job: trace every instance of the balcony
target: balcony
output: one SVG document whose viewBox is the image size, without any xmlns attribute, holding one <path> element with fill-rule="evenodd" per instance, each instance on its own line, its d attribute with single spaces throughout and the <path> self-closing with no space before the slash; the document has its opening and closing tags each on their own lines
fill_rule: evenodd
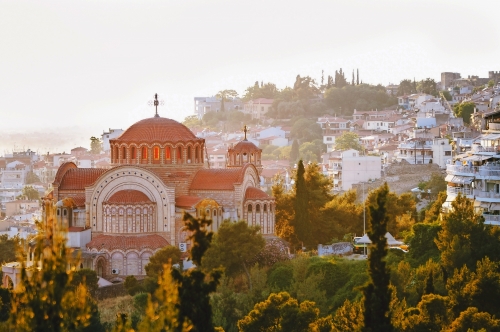
<svg viewBox="0 0 500 332">
<path fill-rule="evenodd" d="M 447 165 L 447 174 L 458 175 L 464 175 L 473 176 L 478 173 L 479 170 L 477 166 L 475 167 L 466 166 L 458 165 Z"/>
<path fill-rule="evenodd" d="M 483 216 L 485 220 L 485 224 L 496 225 L 496 226 L 500 226 L 500 215 L 483 214 Z"/>
<path fill-rule="evenodd" d="M 475 191 L 474 189 L 474 193 L 476 200 L 482 201 L 495 202 L 500 202 L 500 193 L 490 192 L 485 191 L 481 191 L 476 189 Z"/>
<path fill-rule="evenodd" d="M 473 195 L 473 190 L 469 187 L 454 187 L 448 186 L 447 189 L 447 194 L 452 195 L 457 195 L 460 193 L 463 195 L 470 196 L 468 195 Z"/>
</svg>

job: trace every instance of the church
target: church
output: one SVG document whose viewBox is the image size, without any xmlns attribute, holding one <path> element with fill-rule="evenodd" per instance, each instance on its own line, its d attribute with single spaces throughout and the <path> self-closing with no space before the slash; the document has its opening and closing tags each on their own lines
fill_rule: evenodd
<svg viewBox="0 0 500 332">
<path fill-rule="evenodd" d="M 57 203 L 57 217 L 68 229 L 68 239 L 70 246 L 82 249 L 82 267 L 94 269 L 99 276 L 112 281 L 118 281 L 129 275 L 140 276 L 145 274 L 145 266 L 156 251 L 168 245 L 178 246 L 182 251 L 189 250 L 190 246 L 182 219 L 184 211 L 198 217 L 205 216 L 212 220 L 211 230 L 215 232 L 224 220 L 245 220 L 250 226 L 259 225 L 263 236 L 273 236 L 275 227 L 275 199 L 259 189 L 261 166 L 261 150 L 246 139 L 246 128 L 244 140 L 229 148 L 227 152 L 227 164 L 225 169 L 210 169 L 207 160 L 205 140 L 197 137 L 184 125 L 174 120 L 162 117 L 156 113 L 154 117 L 141 120 L 131 126 L 118 137 L 110 140 L 112 169 L 79 168 L 72 162 L 61 165 L 54 179 L 52 197 Z"/>
</svg>

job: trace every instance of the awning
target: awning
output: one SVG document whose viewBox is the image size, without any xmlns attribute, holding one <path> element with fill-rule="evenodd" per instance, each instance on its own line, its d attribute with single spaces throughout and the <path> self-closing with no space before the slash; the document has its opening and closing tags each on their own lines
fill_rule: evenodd
<svg viewBox="0 0 500 332">
<path fill-rule="evenodd" d="M 470 185 L 471 183 L 474 179 L 474 177 L 463 176 L 459 176 L 455 175 L 451 180 L 447 180 L 447 182 L 451 182 L 453 183 L 465 185 L 465 184 Z"/>
<path fill-rule="evenodd" d="M 455 175 L 449 174 L 445 177 L 445 181 L 447 182 L 451 182 L 454 177 L 454 176 Z"/>
<path fill-rule="evenodd" d="M 490 202 L 486 202 L 480 201 L 475 200 L 474 203 L 474 207 L 478 207 L 486 209 L 490 208 L 490 204 L 491 204 Z"/>
<path fill-rule="evenodd" d="M 489 210 L 500 210 L 500 203 L 491 203 L 490 208 L 489 206 Z"/>
<path fill-rule="evenodd" d="M 462 159 L 462 160 L 469 161 L 482 161 L 487 160 L 492 158 L 492 156 L 485 156 L 477 155 L 473 155 L 468 157 Z"/>
</svg>

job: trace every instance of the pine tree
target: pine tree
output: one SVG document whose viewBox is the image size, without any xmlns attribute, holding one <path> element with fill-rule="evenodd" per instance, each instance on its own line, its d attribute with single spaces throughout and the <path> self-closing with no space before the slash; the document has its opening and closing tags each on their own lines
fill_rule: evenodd
<svg viewBox="0 0 500 332">
<path fill-rule="evenodd" d="M 363 331 L 371 332 L 380 331 L 389 332 L 393 330 L 391 323 L 390 311 L 391 293 L 389 288 L 390 278 L 390 274 L 386 266 L 385 257 L 387 254 L 387 240 L 385 236 L 387 229 L 388 218 L 386 204 L 389 193 L 389 189 L 386 182 L 381 187 L 371 193 L 369 197 L 369 223 L 370 229 L 367 234 L 372 242 L 368 259 L 370 282 L 363 288 L 364 298 L 364 327 Z"/>
<path fill-rule="evenodd" d="M 355 82 L 355 78 L 354 71 L 353 69 L 352 76 L 352 81 L 351 85 L 353 85 L 354 87 Z"/>
<path fill-rule="evenodd" d="M 356 81 L 358 86 L 360 84 L 359 77 L 359 69 L 357 69 L 357 80 Z"/>
<path fill-rule="evenodd" d="M 308 204 L 309 200 L 308 195 L 308 191 L 306 185 L 304 176 L 305 170 L 302 159 L 298 164 L 296 177 L 295 182 L 295 196 L 294 205 L 295 215 L 292 226 L 294 227 L 294 231 L 297 244 L 301 244 L 305 245 L 311 243 L 311 226 L 309 218 L 309 213 Z"/>
</svg>

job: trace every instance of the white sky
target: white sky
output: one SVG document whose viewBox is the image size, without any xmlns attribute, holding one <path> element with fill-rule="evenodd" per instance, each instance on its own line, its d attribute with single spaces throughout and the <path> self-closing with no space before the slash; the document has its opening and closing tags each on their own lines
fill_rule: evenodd
<svg viewBox="0 0 500 332">
<path fill-rule="evenodd" d="M 256 81 L 273 82 L 280 88 L 293 84 L 296 75 L 308 75 L 320 81 L 323 68 L 327 77 L 342 67 L 350 81 L 352 69 L 359 68 L 362 82 L 376 84 L 399 83 L 401 79 L 430 77 L 439 82 L 442 71 L 460 72 L 462 76 L 475 75 L 486 78 L 489 70 L 500 70 L 500 25 L 497 19 L 500 7 L 499 1 L 355 0 L 220 1 L 172 0 L 150 1 L 0 1 L 0 133 L 63 130 L 79 133 L 69 144 L 89 146 L 88 138 L 110 128 L 126 128 L 135 122 L 155 113 L 147 104 L 157 92 L 166 103 L 159 115 L 180 120 L 193 113 L 193 96 L 212 96 L 222 89 L 235 89 L 241 94 Z M 4 139 L 0 148 L 16 143 Z"/>
</svg>

